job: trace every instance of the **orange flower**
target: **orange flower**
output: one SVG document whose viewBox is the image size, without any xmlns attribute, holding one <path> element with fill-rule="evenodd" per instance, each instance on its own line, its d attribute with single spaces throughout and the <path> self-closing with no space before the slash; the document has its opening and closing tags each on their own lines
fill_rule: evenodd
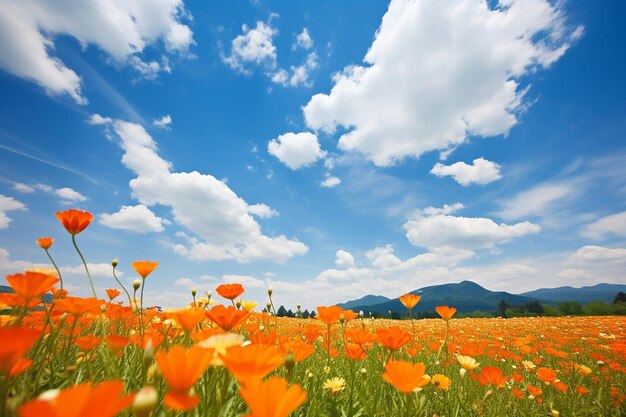
<svg viewBox="0 0 626 417">
<path fill-rule="evenodd" d="M 408 293 L 399 297 L 399 299 L 404 306 L 410 311 L 414 308 L 416 304 L 420 301 L 421 297 L 417 295 Z"/>
<path fill-rule="evenodd" d="M 245 417 L 286 417 L 306 400 L 307 395 L 297 383 L 289 387 L 286 381 L 279 377 L 273 377 L 264 382 L 260 381 L 247 384 L 240 389 L 240 394 L 243 399 L 251 410 L 251 413 Z"/>
<path fill-rule="evenodd" d="M 439 389 L 448 390 L 449 387 L 451 382 L 449 378 L 444 375 L 440 374 L 436 374 L 432 376 L 431 382 L 432 384 Z"/>
<path fill-rule="evenodd" d="M 436 309 L 437 313 L 446 321 L 450 320 L 457 310 L 453 307 L 443 306 L 437 306 Z"/>
<path fill-rule="evenodd" d="M 370 332 L 369 327 L 363 327 L 359 326 L 357 327 L 353 327 L 345 331 L 344 336 L 345 340 L 346 340 L 361 346 L 365 349 L 370 344 L 377 340 L 376 336 Z"/>
<path fill-rule="evenodd" d="M 82 336 L 76 339 L 74 343 L 77 346 L 83 351 L 86 352 L 96 347 L 101 343 L 102 339 L 101 337 L 97 337 L 92 335 L 88 335 L 86 336 Z"/>
<path fill-rule="evenodd" d="M 234 307 L 230 306 L 226 307 L 222 305 L 217 305 L 210 310 L 205 311 L 205 315 L 213 322 L 225 331 L 229 331 L 235 327 L 243 323 L 250 313 L 244 310 L 238 310 Z"/>
<path fill-rule="evenodd" d="M 190 333 L 204 318 L 204 310 L 199 308 L 187 308 L 177 310 L 169 311 L 165 313 L 166 317 L 173 319 L 182 327 L 185 332 Z"/>
<path fill-rule="evenodd" d="M 346 343 L 344 346 L 345 356 L 350 359 L 355 360 L 362 360 L 367 358 L 367 354 L 360 345 L 352 343 Z"/>
<path fill-rule="evenodd" d="M 106 335 L 106 341 L 109 348 L 114 354 L 116 354 L 123 350 L 129 343 L 130 339 L 126 337 L 117 335 Z"/>
<path fill-rule="evenodd" d="M 512 389 L 511 392 L 513 396 L 520 399 L 524 397 L 524 393 L 522 390 L 518 389 Z"/>
<path fill-rule="evenodd" d="M 48 274 L 36 272 L 27 271 L 23 274 L 6 275 L 6 280 L 16 293 L 22 296 L 26 300 L 31 300 L 31 299 L 42 295 L 50 291 L 55 284 L 60 281 L 57 277 Z"/>
<path fill-rule="evenodd" d="M 42 300 L 37 298 L 29 300 L 27 300 L 19 294 L 13 293 L 0 293 L 0 304 L 4 304 L 8 307 L 22 306 L 26 306 L 30 309 L 34 308 L 42 302 Z"/>
<path fill-rule="evenodd" d="M 136 261 L 131 264 L 132 268 L 144 279 L 153 272 L 153 271 L 159 264 L 158 262 L 146 261 Z"/>
<path fill-rule="evenodd" d="M 105 301 L 94 298 L 88 298 L 84 299 L 79 297 L 74 297 L 68 296 L 66 297 L 55 301 L 55 305 L 58 311 L 65 312 L 77 318 L 85 314 L 97 314 L 101 312 L 100 307 Z"/>
<path fill-rule="evenodd" d="M 3 343 L 0 343 L 0 376 L 13 375 L 19 373 L 14 367 L 20 367 L 21 358 L 28 352 L 39 336 L 40 332 L 20 327 L 0 327 L 0 339 Z"/>
<path fill-rule="evenodd" d="M 284 356 L 288 354 L 288 352 L 292 352 L 295 362 L 300 362 L 307 358 L 315 352 L 315 347 L 299 339 L 294 339 L 283 342 L 279 344 L 279 349 L 281 353 Z"/>
<path fill-rule="evenodd" d="M 75 209 L 71 209 L 63 212 L 57 212 L 56 215 L 59 220 L 70 234 L 75 235 L 83 231 L 90 224 L 94 217 L 91 213 Z"/>
<path fill-rule="evenodd" d="M 543 391 L 539 388 L 531 385 L 527 385 L 528 392 L 532 395 L 536 397 L 537 396 L 542 395 Z"/>
<path fill-rule="evenodd" d="M 329 325 L 331 325 L 339 321 L 340 317 L 344 310 L 338 306 L 332 306 L 328 307 L 322 306 L 317 307 L 318 313 L 317 318 L 321 321 Z"/>
<path fill-rule="evenodd" d="M 400 391 L 406 394 L 410 394 L 417 388 L 419 388 L 429 383 L 430 379 L 424 375 L 425 371 L 425 365 L 421 363 L 413 364 L 403 361 L 389 361 L 385 366 L 385 371 L 382 375 L 383 379 L 394 386 Z"/>
<path fill-rule="evenodd" d="M 244 347 L 240 346 L 235 346 L 228 348 L 225 354 L 220 355 L 226 367 L 237 380 L 243 383 L 250 380 L 259 380 L 263 378 L 283 363 L 283 357 L 275 347 L 251 344 Z"/>
<path fill-rule="evenodd" d="M 166 406 L 177 411 L 183 411 L 192 409 L 198 404 L 200 399 L 197 395 L 191 395 L 187 392 L 193 387 L 209 366 L 213 355 L 213 350 L 199 347 L 192 347 L 187 350 L 181 346 L 174 346 L 168 351 L 159 351 L 155 356 L 156 362 L 164 377 L 170 389 L 163 399 Z"/>
<path fill-rule="evenodd" d="M 107 295 L 111 301 L 117 297 L 121 294 L 121 291 L 117 289 L 113 288 L 108 288 L 110 289 L 105 289 L 105 291 Z"/>
<path fill-rule="evenodd" d="M 553 369 L 541 367 L 542 368 L 538 368 L 536 373 L 538 378 L 545 383 L 551 383 L 555 381 L 556 379 L 556 373 Z"/>
<path fill-rule="evenodd" d="M 36 241 L 41 248 L 45 250 L 48 250 L 54 242 L 54 239 L 50 237 L 44 237 L 36 240 Z"/>
<path fill-rule="evenodd" d="M 245 291 L 242 285 L 237 283 L 232 284 L 222 284 L 216 288 L 216 292 L 221 296 L 227 299 L 232 300 L 238 297 L 245 292 Z"/>
<path fill-rule="evenodd" d="M 508 377 L 502 375 L 502 369 L 495 367 L 481 367 L 482 373 L 476 377 L 481 384 L 482 385 L 493 385 L 499 387 L 503 386 L 508 379 Z"/>
<path fill-rule="evenodd" d="M 45 397 L 45 399 L 39 398 L 30 401 L 19 408 L 19 417 L 79 417 L 83 416 L 98 417 L 113 417 L 130 405 L 133 399 L 132 395 L 123 396 L 124 385 L 123 381 L 115 380 L 104 382 L 98 386 L 94 386 L 90 383 L 79 384 L 61 391 L 54 398 Z"/>
<path fill-rule="evenodd" d="M 380 342 L 383 346 L 393 351 L 399 349 L 403 346 L 411 341 L 411 336 L 409 332 L 401 328 L 395 327 L 388 328 L 381 328 L 376 330 L 377 335 Z"/>
</svg>

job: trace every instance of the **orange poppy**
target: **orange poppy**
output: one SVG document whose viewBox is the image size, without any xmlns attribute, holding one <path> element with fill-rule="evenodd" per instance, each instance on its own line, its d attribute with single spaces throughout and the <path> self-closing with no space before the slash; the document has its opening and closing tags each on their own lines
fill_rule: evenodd
<svg viewBox="0 0 626 417">
<path fill-rule="evenodd" d="M 113 288 L 108 288 L 110 289 L 105 289 L 105 291 L 107 295 L 111 301 L 117 297 L 121 294 L 121 291 L 117 289 Z"/>
<path fill-rule="evenodd" d="M 245 292 L 245 291 L 242 285 L 237 283 L 232 284 L 223 284 L 217 287 L 216 290 L 217 293 L 224 298 L 231 300 L 235 299 Z"/>
<path fill-rule="evenodd" d="M 451 382 L 450 378 L 446 377 L 445 375 L 439 374 L 435 374 L 431 379 L 431 383 L 437 388 L 444 390 L 448 390 L 449 386 L 450 386 Z"/>
<path fill-rule="evenodd" d="M 493 385 L 497 387 L 502 387 L 508 379 L 508 377 L 502 375 L 502 369 L 497 367 L 481 367 L 482 373 L 476 377 L 481 385 Z"/>
<path fill-rule="evenodd" d="M 22 306 L 26 306 L 30 309 L 34 308 L 42 302 L 42 300 L 37 298 L 32 299 L 28 300 L 19 294 L 13 293 L 0 293 L 0 304 L 3 304 L 9 307 Z"/>
<path fill-rule="evenodd" d="M 284 356 L 291 352 L 293 354 L 295 362 L 300 362 L 312 355 L 315 351 L 315 347 L 303 341 L 298 339 L 293 339 L 295 340 L 290 340 L 280 343 L 278 347 L 280 352 Z"/>
<path fill-rule="evenodd" d="M 411 341 L 411 336 L 409 332 L 401 328 L 395 327 L 388 328 L 384 328 L 376 329 L 376 333 L 381 344 L 385 347 L 393 351 L 399 349 L 403 346 Z"/>
<path fill-rule="evenodd" d="M 436 309 L 437 313 L 445 320 L 447 321 L 451 319 L 454 314 L 456 313 L 457 309 L 453 307 L 443 306 L 437 306 Z"/>
<path fill-rule="evenodd" d="M 259 380 L 263 378 L 283 363 L 284 358 L 275 347 L 251 344 L 244 347 L 238 345 L 228 348 L 225 354 L 220 355 L 223 362 L 226 367 L 237 380 L 243 383 L 250 380 Z"/>
<path fill-rule="evenodd" d="M 273 377 L 265 381 L 258 381 L 247 384 L 240 388 L 240 394 L 252 412 L 245 417 L 286 417 L 306 400 L 307 394 L 301 389 L 300 385 L 296 384 L 289 386 L 285 380 L 279 377 Z"/>
<path fill-rule="evenodd" d="M 420 300 L 421 298 L 422 297 L 414 294 L 408 293 L 399 297 L 400 302 L 410 311 L 411 311 Z"/>
<path fill-rule="evenodd" d="M 113 417 L 130 405 L 133 399 L 133 395 L 122 395 L 124 388 L 124 382 L 119 380 L 105 381 L 97 386 L 93 386 L 90 382 L 77 385 L 60 391 L 58 395 L 50 399 L 36 398 L 19 407 L 19 417 L 80 417 L 84 416 L 97 417 Z"/>
<path fill-rule="evenodd" d="M 54 286 L 51 290 L 52 294 L 53 294 L 54 298 L 63 298 L 67 296 L 68 292 L 66 289 L 64 289 L 62 290 L 55 287 Z"/>
<path fill-rule="evenodd" d="M 129 343 L 130 339 L 126 337 L 117 335 L 107 335 L 106 340 L 107 344 L 112 352 L 116 354 L 122 351 Z"/>
<path fill-rule="evenodd" d="M 54 242 L 54 239 L 50 237 L 44 237 L 36 240 L 36 241 L 41 248 L 45 250 L 48 250 Z"/>
<path fill-rule="evenodd" d="M 369 327 L 362 326 L 353 327 L 345 331 L 344 336 L 345 340 L 363 347 L 365 349 L 370 344 L 377 340 L 376 335 L 372 334 Z"/>
<path fill-rule="evenodd" d="M 193 331 L 199 323 L 203 322 L 204 316 L 204 310 L 199 308 L 188 308 L 170 311 L 165 313 L 166 317 L 173 319 L 182 327 L 185 332 L 189 333 Z"/>
<path fill-rule="evenodd" d="M 75 209 L 71 209 L 63 212 L 57 212 L 56 215 L 59 220 L 70 234 L 75 235 L 83 231 L 90 224 L 94 217 L 91 213 Z"/>
<path fill-rule="evenodd" d="M 86 352 L 96 347 L 101 343 L 102 339 L 101 337 L 97 337 L 92 335 L 88 335 L 86 336 L 82 336 L 77 338 L 74 343 L 77 346 L 83 351 Z"/>
<path fill-rule="evenodd" d="M 144 279 L 153 272 L 153 271 L 159 264 L 158 262 L 148 261 L 136 261 L 131 264 L 132 268 Z"/>
<path fill-rule="evenodd" d="M 359 316 L 358 313 L 357 313 L 352 310 L 344 310 L 340 316 L 340 320 L 343 316 L 343 320 L 346 322 L 348 322 L 358 317 Z"/>
<path fill-rule="evenodd" d="M 361 346 L 357 344 L 351 343 L 345 343 L 344 348 L 345 356 L 352 360 L 362 360 L 367 358 L 367 354 Z"/>
<path fill-rule="evenodd" d="M 250 313 L 244 310 L 237 310 L 235 307 L 231 306 L 226 307 L 222 305 L 215 305 L 212 309 L 204 312 L 205 316 L 225 331 L 229 331 L 234 328 L 243 323 Z"/>
<path fill-rule="evenodd" d="M 556 379 L 556 373 L 553 369 L 541 367 L 542 368 L 538 368 L 536 373 L 538 378 L 542 381 L 546 383 L 551 383 L 555 381 Z"/>
<path fill-rule="evenodd" d="M 385 366 L 385 371 L 382 375 L 383 379 L 394 386 L 400 391 L 406 394 L 410 394 L 417 388 L 419 388 L 429 383 L 430 379 L 429 377 L 425 376 L 425 365 L 421 363 L 412 364 L 404 361 L 389 361 Z"/>
<path fill-rule="evenodd" d="M 41 296 L 50 291 L 55 284 L 60 281 L 57 277 L 48 274 L 36 272 L 26 271 L 25 273 L 6 276 L 6 280 L 16 293 L 28 300 Z"/>
<path fill-rule="evenodd" d="M 66 297 L 55 301 L 55 306 L 58 311 L 65 312 L 77 318 L 85 314 L 97 314 L 101 312 L 100 307 L 105 301 L 94 298 L 84 298 L 68 296 Z"/>
<path fill-rule="evenodd" d="M 542 395 L 543 391 L 539 388 L 531 385 L 527 385 L 528 392 L 532 395 L 536 397 L 537 396 Z"/>
<path fill-rule="evenodd" d="M 167 351 L 160 351 L 156 353 L 155 358 L 158 366 L 170 389 L 164 398 L 164 402 L 167 407 L 177 411 L 181 411 L 190 410 L 198 405 L 200 398 L 196 395 L 191 395 L 187 392 L 193 387 L 209 366 L 213 355 L 213 350 L 199 347 L 192 347 L 187 350 L 181 346 L 176 346 Z"/>
<path fill-rule="evenodd" d="M 272 330 L 266 333 L 260 332 L 261 331 L 256 331 L 250 334 L 249 339 L 251 343 L 258 344 L 268 346 L 275 345 L 277 340 L 277 336 L 276 332 Z"/>
<path fill-rule="evenodd" d="M 20 361 L 24 355 L 28 352 L 40 335 L 40 332 L 20 327 L 0 327 L 0 340 L 3 340 L 0 344 L 0 376 L 7 375 L 11 376 L 19 373 L 13 368 L 17 366 L 20 367 Z"/>
<path fill-rule="evenodd" d="M 345 311 L 341 307 L 337 306 L 332 306 L 328 307 L 322 306 L 317 306 L 318 313 L 317 318 L 321 321 L 329 325 L 331 325 L 339 321 L 341 314 Z"/>
</svg>

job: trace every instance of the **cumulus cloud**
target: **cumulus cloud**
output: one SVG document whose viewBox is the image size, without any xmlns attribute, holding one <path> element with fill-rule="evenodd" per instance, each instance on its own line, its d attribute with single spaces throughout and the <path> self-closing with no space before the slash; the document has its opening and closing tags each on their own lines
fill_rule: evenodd
<svg viewBox="0 0 626 417">
<path fill-rule="evenodd" d="M 277 53 L 275 45 L 273 43 L 273 37 L 279 32 L 271 25 L 272 17 L 267 23 L 258 20 L 255 28 L 250 28 L 247 24 L 242 25 L 242 30 L 243 34 L 237 36 L 231 42 L 231 51 L 230 55 L 222 57 L 224 63 L 235 70 L 248 75 L 251 74 L 251 70 L 247 69 L 247 64 L 253 64 L 262 66 L 269 70 L 274 69 L 277 64 Z"/>
<path fill-rule="evenodd" d="M 341 268 L 352 267 L 355 265 L 355 260 L 351 253 L 348 252 L 343 250 L 338 250 L 336 253 L 336 257 L 335 264 L 339 267 Z"/>
<path fill-rule="evenodd" d="M 180 21 L 188 15 L 182 0 L 168 0 L 155 3 L 147 0 L 131 0 L 123 2 L 60 2 L 41 0 L 8 1 L 0 10 L 0 68 L 14 75 L 37 83 L 50 95 L 68 95 L 78 104 L 86 104 L 87 100 L 83 95 L 81 77 L 57 57 L 53 56 L 55 36 L 69 36 L 75 38 L 84 49 L 91 45 L 96 46 L 108 54 L 115 64 L 127 64 L 141 75 L 149 76 L 168 67 L 153 61 L 145 63 L 139 56 L 149 46 L 157 47 L 160 40 L 167 52 L 187 53 L 189 46 L 194 43 L 191 29 Z"/>
<path fill-rule="evenodd" d="M 54 194 L 69 203 L 78 202 L 82 202 L 87 200 L 87 197 L 76 191 L 68 187 L 64 187 L 54 191 Z"/>
<path fill-rule="evenodd" d="M 307 27 L 303 28 L 302 32 L 296 36 L 296 42 L 292 45 L 292 49 L 302 48 L 303 49 L 308 49 L 312 48 L 314 43 L 313 40 L 310 35 L 307 28 L 305 28 Z"/>
<path fill-rule="evenodd" d="M 312 85 L 310 78 L 311 73 L 318 68 L 317 54 L 314 52 L 310 52 L 307 56 L 305 60 L 302 64 L 295 66 L 290 66 L 290 70 L 280 69 L 272 74 L 271 77 L 272 82 L 284 86 L 289 86 L 293 87 L 302 86 L 311 87 Z"/>
<path fill-rule="evenodd" d="M 579 249 L 567 259 L 567 264 L 574 265 L 588 265 L 611 264 L 622 264 L 626 263 L 626 249 L 620 248 L 610 248 L 599 246 L 587 245 Z"/>
<path fill-rule="evenodd" d="M 582 269 L 567 268 L 556 275 L 561 278 L 570 279 L 592 279 L 596 277 L 594 275 Z"/>
<path fill-rule="evenodd" d="M 145 205 L 140 204 L 135 206 L 122 206 L 119 211 L 111 214 L 103 213 L 99 215 L 99 223 L 110 228 L 124 230 L 138 233 L 161 232 L 165 229 L 162 225 L 170 223 L 167 220 L 157 216 Z"/>
<path fill-rule="evenodd" d="M 444 214 L 422 215 L 418 213 L 403 225 L 407 237 L 413 245 L 430 249 L 447 247 L 472 250 L 476 249 L 493 248 L 496 244 L 504 243 L 516 238 L 539 233 L 541 229 L 539 226 L 527 221 L 514 224 L 498 224 L 488 218 L 480 218 L 458 217 Z"/>
<path fill-rule="evenodd" d="M 260 204 L 251 205 L 247 208 L 249 212 L 261 218 L 271 218 L 280 214 L 277 211 L 265 204 L 262 203 Z"/>
<path fill-rule="evenodd" d="M 326 152 L 321 149 L 316 135 L 309 132 L 294 133 L 290 132 L 279 136 L 275 139 L 268 142 L 268 152 L 277 158 L 284 164 L 293 170 L 312 165 L 319 159 L 325 156 Z"/>
<path fill-rule="evenodd" d="M 112 272 L 112 268 L 111 263 L 92 263 L 88 262 L 87 265 L 89 269 L 90 274 L 92 277 L 107 278 L 113 278 Z M 73 266 L 61 266 L 60 268 L 61 274 L 66 275 L 73 275 L 82 276 L 86 275 L 85 269 L 83 264 Z M 124 275 L 123 271 L 116 269 L 116 274 L 119 278 Z"/>
<path fill-rule="evenodd" d="M 7 273 L 20 273 L 28 269 L 35 268 L 50 268 L 54 267 L 50 264 L 38 263 L 28 262 L 30 261 L 15 260 L 11 259 L 10 252 L 4 248 L 0 248 L 0 271 Z"/>
<path fill-rule="evenodd" d="M 13 185 L 13 189 L 19 192 L 26 193 L 32 193 L 36 191 L 35 188 L 27 184 L 17 182 L 13 182 L 12 185 Z"/>
<path fill-rule="evenodd" d="M 26 210 L 26 206 L 22 203 L 14 198 L 10 197 L 0 194 L 0 230 L 8 228 L 8 227 L 12 220 L 6 213 L 10 211 L 22 210 Z"/>
<path fill-rule="evenodd" d="M 626 236 L 626 211 L 603 217 L 587 225 L 582 229 L 581 234 L 586 237 L 597 240 L 613 235 L 614 236 Z"/>
<path fill-rule="evenodd" d="M 299 241 L 289 239 L 283 235 L 272 237 L 263 234 L 260 226 L 251 215 L 251 207 L 224 182 L 211 175 L 197 172 L 172 172 L 170 162 L 162 158 L 158 153 L 157 144 L 141 125 L 121 120 L 114 120 L 106 125 L 119 140 L 119 144 L 124 151 L 121 162 L 137 175 L 129 182 L 133 197 L 145 206 L 162 205 L 170 208 L 174 222 L 183 227 L 193 235 L 181 232 L 177 234 L 184 242 L 172 245 L 175 252 L 190 259 L 203 260 L 233 260 L 244 263 L 256 260 L 284 261 L 294 256 L 308 252 L 308 247 Z"/>
<path fill-rule="evenodd" d="M 320 186 L 326 188 L 333 188 L 341 184 L 341 179 L 335 176 L 329 175 L 331 174 L 326 174 L 326 178 L 322 181 L 321 180 Z"/>
<path fill-rule="evenodd" d="M 441 214 L 445 215 L 453 213 L 464 208 L 464 204 L 458 202 L 451 205 L 445 204 L 441 208 L 435 207 L 428 207 L 423 210 L 423 213 L 427 215 L 437 215 Z"/>
<path fill-rule="evenodd" d="M 172 119 L 170 115 L 168 114 L 169 115 L 165 115 L 158 119 L 153 119 L 152 123 L 155 127 L 166 130 L 169 130 L 172 123 Z"/>
<path fill-rule="evenodd" d="M 432 168 L 431 173 L 439 177 L 452 176 L 457 183 L 464 186 L 468 186 L 474 184 L 485 185 L 501 178 L 500 167 L 497 163 L 480 158 L 474 160 L 471 165 L 464 162 L 457 162 L 451 165 L 445 165 L 439 162 Z"/>
<path fill-rule="evenodd" d="M 521 86 L 521 78 L 539 69 L 548 68 L 562 56 L 575 40 L 582 35 L 582 28 L 568 26 L 560 2 L 552 3 L 545 0 L 508 0 L 495 4 L 485 1 L 392 0 L 362 65 L 348 66 L 334 77 L 331 93 L 314 95 L 303 110 L 308 128 L 334 133 L 339 126 L 349 130 L 339 138 L 339 149 L 360 152 L 379 166 L 389 166 L 406 157 L 418 157 L 428 151 L 451 149 L 465 142 L 469 135 L 484 137 L 507 134 L 518 121 L 518 115 L 529 104 L 524 98 L 528 86 Z"/>
</svg>

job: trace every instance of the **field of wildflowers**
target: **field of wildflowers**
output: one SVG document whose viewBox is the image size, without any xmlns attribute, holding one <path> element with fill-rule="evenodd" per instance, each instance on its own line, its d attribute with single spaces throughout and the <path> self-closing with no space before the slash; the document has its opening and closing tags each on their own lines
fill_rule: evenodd
<svg viewBox="0 0 626 417">
<path fill-rule="evenodd" d="M 143 305 L 143 290 L 158 262 L 141 261 L 131 264 L 139 277 L 128 290 L 115 277 L 120 286 L 97 295 L 75 237 L 88 227 L 94 216 L 76 209 L 57 213 L 83 262 L 94 297 L 81 299 L 66 293 L 59 270 L 28 270 L 5 277 L 14 292 L 0 295 L 0 416 L 40 417 L 49 416 L 224 416 L 278 417 L 295 416 L 619 416 L 626 413 L 626 317 L 583 317 L 496 319 L 456 319 L 454 306 L 437 306 L 438 319 L 420 320 L 371 319 L 336 306 L 318 307 L 316 319 L 279 318 L 270 313 L 255 312 L 256 304 L 241 300 L 245 290 L 240 284 L 224 284 L 215 289 L 223 305 L 192 293 L 187 308 L 161 312 Z M 410 314 L 421 297 L 407 293 L 399 298 Z M 41 237 L 37 242 L 56 269 L 50 250 L 55 240 Z"/>
</svg>

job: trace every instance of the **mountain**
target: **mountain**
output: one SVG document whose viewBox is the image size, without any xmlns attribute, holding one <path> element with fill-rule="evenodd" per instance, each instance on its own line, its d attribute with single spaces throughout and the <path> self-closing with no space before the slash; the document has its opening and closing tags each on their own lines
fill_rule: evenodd
<svg viewBox="0 0 626 417">
<path fill-rule="evenodd" d="M 392 300 L 384 296 L 368 295 L 363 297 L 356 300 L 352 300 L 345 303 L 336 304 L 344 309 L 354 309 L 354 307 L 370 306 L 387 302 Z"/>
<path fill-rule="evenodd" d="M 528 297 L 539 298 L 544 300 L 553 302 L 568 301 L 577 301 L 582 303 L 586 303 L 594 301 L 612 302 L 616 294 L 621 291 L 626 293 L 626 285 L 616 284 L 607 284 L 603 283 L 592 286 L 587 286 L 579 288 L 575 288 L 570 286 L 566 286 L 555 288 L 543 288 L 519 294 Z"/>
<path fill-rule="evenodd" d="M 0 293 L 12 293 L 13 291 L 13 289 L 11 287 L 3 285 L 0 285 Z"/>
<path fill-rule="evenodd" d="M 489 311 L 496 311 L 498 303 L 503 300 L 514 305 L 518 305 L 539 300 L 527 296 L 511 294 L 507 292 L 493 292 L 471 281 L 464 281 L 460 283 L 438 285 L 421 288 L 412 292 L 423 297 L 413 310 L 413 312 L 433 312 L 436 306 L 443 305 L 453 306 L 460 312 L 471 312 L 476 310 Z M 397 298 L 375 304 L 356 304 L 352 302 L 348 303 L 354 311 L 359 311 L 380 313 L 397 312 L 403 315 L 406 313 L 406 309 Z M 374 296 L 367 296 L 368 300 L 372 300 Z"/>
</svg>

